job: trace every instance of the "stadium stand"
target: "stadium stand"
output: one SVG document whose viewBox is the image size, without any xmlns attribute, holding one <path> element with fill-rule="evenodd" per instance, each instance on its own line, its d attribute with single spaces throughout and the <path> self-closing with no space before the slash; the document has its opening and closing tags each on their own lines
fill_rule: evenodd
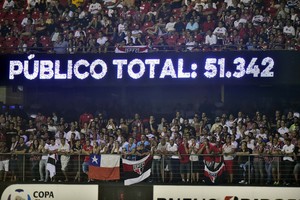
<svg viewBox="0 0 300 200">
<path fill-rule="evenodd" d="M 83 35 L 75 38 L 72 44 L 74 48 L 80 44 L 90 44 L 89 40 L 97 39 L 100 30 L 107 39 L 107 52 L 114 52 L 116 47 L 122 42 L 129 32 L 133 32 L 136 25 L 141 26 L 142 45 L 149 45 L 146 39 L 150 36 L 154 41 L 163 36 L 167 47 L 149 48 L 149 51 L 163 50 L 168 51 L 189 51 L 193 48 L 179 48 L 174 46 L 188 42 L 184 35 L 187 31 L 196 39 L 195 48 L 199 51 L 214 50 L 212 51 L 227 50 L 276 50 L 280 49 L 293 50 L 299 50 L 299 2 L 295 0 L 284 1 L 268 0 L 243 1 L 235 0 L 216 1 L 208 0 L 183 0 L 175 2 L 155 0 L 129 1 L 121 0 L 103 1 L 63 1 L 49 0 L 45 1 L 11 0 L 2 0 L 0 14 L 1 21 L 0 28 L 1 38 L 0 43 L 2 53 L 24 53 L 30 50 L 32 42 L 26 37 L 33 35 L 37 37 L 38 42 L 42 44 L 38 52 L 53 52 L 52 47 L 57 39 L 51 38 L 51 42 L 47 38 L 51 37 L 56 29 L 63 37 L 67 43 L 74 38 L 69 34 L 74 34 L 79 27 Z M 204 39 L 210 30 L 217 36 L 217 43 L 209 43 Z M 17 50 L 20 42 L 25 44 L 29 48 Z M 218 25 L 221 21 L 224 26 L 222 30 L 222 36 Z M 187 29 L 187 25 L 196 27 L 195 30 Z M 84 47 L 84 52 L 90 52 L 91 48 Z M 133 39 L 133 43 L 125 44 L 139 46 Z M 211 18 L 208 25 L 206 17 Z M 32 26 L 26 23 L 32 20 Z M 97 42 L 96 49 L 100 46 Z M 156 26 L 160 20 L 160 26 Z M 187 24 L 192 20 L 193 24 Z"/>
</svg>

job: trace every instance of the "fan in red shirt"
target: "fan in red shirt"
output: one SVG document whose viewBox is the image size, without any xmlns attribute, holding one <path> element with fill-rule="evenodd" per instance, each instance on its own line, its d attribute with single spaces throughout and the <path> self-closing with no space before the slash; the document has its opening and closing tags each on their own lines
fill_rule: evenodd
<svg viewBox="0 0 300 200">
<path fill-rule="evenodd" d="M 93 115 L 89 113 L 86 112 L 81 115 L 80 116 L 79 122 L 81 127 L 83 127 L 84 122 L 85 123 L 89 123 L 92 118 L 93 120 Z"/>
<path fill-rule="evenodd" d="M 222 156 L 221 155 L 222 151 L 221 147 L 219 143 L 215 141 L 215 138 L 212 138 L 211 143 L 206 137 L 200 147 L 199 154 L 211 154 L 208 156 L 203 156 L 205 168 L 204 170 L 204 174 L 206 178 L 205 183 L 208 179 L 211 183 L 221 182 L 222 180 L 222 175 L 225 170 L 225 166 L 222 160 Z"/>
<path fill-rule="evenodd" d="M 208 138 L 205 138 L 203 143 L 200 145 L 199 154 L 216 154 L 214 153 L 218 152 L 218 148 L 213 144 L 209 142 Z M 204 161 L 205 162 L 209 163 L 211 162 L 215 162 L 215 158 L 214 157 L 210 155 L 211 156 L 205 156 L 203 157 Z"/>
<path fill-rule="evenodd" d="M 86 139 L 86 142 L 82 149 L 82 154 L 85 155 L 83 164 L 82 165 L 82 169 L 84 173 L 88 175 L 88 170 L 90 159 L 90 154 L 92 153 L 93 147 L 92 145 L 91 147 L 90 140 L 88 139 Z"/>
<path fill-rule="evenodd" d="M 190 168 L 189 151 L 188 142 L 186 137 L 183 137 L 183 140 L 181 144 L 180 144 L 178 149 L 180 161 L 180 175 L 181 173 L 182 182 L 189 182 L 190 172 Z"/>
</svg>

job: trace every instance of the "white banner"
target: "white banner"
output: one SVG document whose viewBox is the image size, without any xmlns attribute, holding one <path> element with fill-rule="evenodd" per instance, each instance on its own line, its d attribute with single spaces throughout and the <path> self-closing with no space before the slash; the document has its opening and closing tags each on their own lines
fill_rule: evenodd
<svg viewBox="0 0 300 200">
<path fill-rule="evenodd" d="M 115 53 L 147 53 L 148 51 L 148 46 L 121 46 L 123 47 L 119 46 L 116 46 Z"/>
<path fill-rule="evenodd" d="M 218 200 L 300 200 L 300 188 L 278 187 L 250 187 L 246 186 L 242 187 L 238 186 L 237 187 L 233 186 L 154 186 L 154 194 L 153 199 L 156 200 Z"/>
<path fill-rule="evenodd" d="M 98 185 L 74 185 L 68 184 L 70 185 L 56 184 L 15 184 L 11 185 L 5 189 L 1 197 L 1 200 L 13 200 L 17 199 L 28 200 L 65 200 L 69 199 L 76 200 L 81 200 L 85 199 L 92 200 L 98 200 Z"/>
</svg>

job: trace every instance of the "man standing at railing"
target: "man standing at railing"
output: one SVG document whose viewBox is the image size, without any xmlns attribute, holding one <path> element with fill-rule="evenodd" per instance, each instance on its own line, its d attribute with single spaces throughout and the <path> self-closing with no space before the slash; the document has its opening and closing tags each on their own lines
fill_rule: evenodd
<svg viewBox="0 0 300 200">
<path fill-rule="evenodd" d="M 178 149 L 180 161 L 180 172 L 182 180 L 182 182 L 189 182 L 190 176 L 190 167 L 189 152 L 189 148 L 188 141 L 186 137 L 183 137 L 183 140 L 181 144 L 180 144 Z"/>
<path fill-rule="evenodd" d="M 204 138 L 204 140 L 202 144 L 201 143 L 200 148 L 198 154 L 212 154 L 214 151 L 214 146 L 210 143 L 208 138 Z M 209 166 L 210 166 L 212 162 L 213 164 L 214 158 L 210 156 L 204 156 L 203 158 L 205 163 Z"/>
<path fill-rule="evenodd" d="M 46 167 L 47 171 L 50 175 L 50 180 L 54 182 L 55 181 L 54 177 L 56 174 L 56 168 L 57 154 L 59 146 L 55 143 L 55 139 L 53 138 L 51 138 L 50 141 L 50 145 L 45 146 L 46 151 L 47 149 L 48 154 L 48 158 Z M 46 174 L 46 178 L 45 182 L 49 181 L 48 180 L 47 178 L 48 178 Z"/>
<path fill-rule="evenodd" d="M 6 176 L 9 169 L 9 155 L 6 155 L 4 154 L 9 153 L 9 149 L 7 148 L 6 143 L 5 141 L 0 141 L 0 181 L 6 182 L 4 181 L 6 181 Z M 3 172 L 4 170 L 4 174 Z"/>
<path fill-rule="evenodd" d="M 300 184 L 299 180 L 300 164 L 300 138 L 298 138 L 297 141 L 297 145 L 294 150 L 294 156 L 297 163 L 296 164 L 294 167 L 294 171 L 293 171 L 296 183 L 298 185 Z"/>
<path fill-rule="evenodd" d="M 174 139 L 170 139 L 169 144 L 167 144 L 167 152 L 170 156 L 169 168 L 170 170 L 170 177 L 169 182 L 178 182 L 180 179 L 178 174 L 179 168 L 180 162 L 179 164 L 178 148 L 177 144 L 176 144 Z"/>
<path fill-rule="evenodd" d="M 70 146 L 67 142 L 66 144 L 66 139 L 64 138 L 61 139 L 61 144 L 58 150 L 59 154 L 60 152 L 61 169 L 65 178 L 64 182 L 68 182 L 67 170 L 70 159 L 70 154 L 69 156 L 70 150 Z"/>
<path fill-rule="evenodd" d="M 252 150 L 251 149 L 247 147 L 247 143 L 246 141 L 242 141 L 240 149 L 238 150 L 236 154 L 238 157 L 238 164 L 241 170 L 240 169 L 242 176 L 242 180 L 238 182 L 241 184 L 246 184 L 248 183 L 246 179 L 246 175 L 247 170 L 249 172 L 250 167 L 250 163 L 251 163 L 248 156 L 246 156 L 252 154 Z"/>
<path fill-rule="evenodd" d="M 292 179 L 292 173 L 294 165 L 294 161 L 293 157 L 294 153 L 294 146 L 295 145 L 291 144 L 291 140 L 290 138 L 286 138 L 285 140 L 285 144 L 282 149 L 282 153 L 284 154 L 283 161 L 283 172 L 284 182 L 283 184 L 287 186 L 291 184 L 290 183 Z"/>
<path fill-rule="evenodd" d="M 40 143 L 38 149 L 40 154 L 41 153 L 42 153 L 41 160 L 40 158 L 39 165 L 39 170 L 40 178 L 39 182 L 45 182 L 43 181 L 48 180 L 48 173 L 46 168 L 48 157 L 47 151 L 45 147 L 47 145 L 49 145 L 42 139 L 40 139 Z M 43 171 L 45 172 L 45 176 L 44 175 Z M 45 179 L 43 178 L 45 177 Z"/>
<path fill-rule="evenodd" d="M 135 145 L 133 137 L 129 137 L 128 142 L 127 146 L 126 144 L 123 150 L 123 154 L 125 158 L 125 159 L 130 160 L 136 160 L 136 154 L 135 156 L 136 150 L 136 143 Z"/>
<path fill-rule="evenodd" d="M 24 138 L 22 137 L 20 137 L 19 140 L 19 142 L 17 146 L 16 147 L 15 152 L 17 155 L 17 168 L 18 166 L 17 173 L 17 177 L 19 180 L 23 180 L 19 178 L 23 177 L 24 179 L 23 175 L 24 165 L 25 157 L 24 153 L 26 153 L 27 149 L 27 147 L 24 142 Z"/>
<path fill-rule="evenodd" d="M 199 160 L 199 156 L 197 154 L 199 150 L 199 144 L 194 137 L 192 139 L 191 137 L 191 142 L 189 146 L 189 154 L 191 154 L 189 158 L 191 162 L 191 170 L 192 168 L 191 177 L 191 181 L 194 182 L 199 182 L 199 175 L 200 169 Z"/>
<path fill-rule="evenodd" d="M 90 155 L 93 151 L 93 147 L 90 143 L 90 141 L 87 137 L 85 143 L 83 146 L 82 150 L 82 154 L 85 155 L 83 164 L 82 165 L 82 169 L 85 174 L 88 175 L 89 168 L 90 156 Z M 90 179 L 87 181 L 90 182 Z"/>
<path fill-rule="evenodd" d="M 157 148 L 156 153 L 161 155 L 162 157 L 161 168 L 160 166 L 161 172 L 162 180 L 164 183 L 165 179 L 164 171 L 167 167 L 167 163 L 168 164 L 166 160 L 167 159 L 166 154 L 167 156 L 167 146 L 168 142 L 167 144 L 166 139 L 164 136 L 160 141 L 160 142 L 157 146 Z"/>
<path fill-rule="evenodd" d="M 223 158 L 224 158 L 225 165 L 227 173 L 229 176 L 228 184 L 233 182 L 233 169 L 234 157 L 233 155 L 235 151 L 235 147 L 232 145 L 231 141 L 231 137 L 229 136 L 226 137 L 226 142 L 222 147 L 222 153 L 224 154 Z"/>
</svg>

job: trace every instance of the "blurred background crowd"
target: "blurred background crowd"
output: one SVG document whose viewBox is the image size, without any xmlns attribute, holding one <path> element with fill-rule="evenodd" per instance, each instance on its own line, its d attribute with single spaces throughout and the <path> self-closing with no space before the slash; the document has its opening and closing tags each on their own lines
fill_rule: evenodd
<svg viewBox="0 0 300 200">
<path fill-rule="evenodd" d="M 55 53 L 83 53 L 116 52 L 124 46 L 140 46 L 147 47 L 148 51 L 182 51 L 257 50 L 276 49 L 299 50 L 299 0 L 293 0 L 177 0 L 173 1 L 169 0 L 60 0 L 1 0 L 0 5 L 0 52 L 7 53 L 42 52 Z"/>
</svg>

